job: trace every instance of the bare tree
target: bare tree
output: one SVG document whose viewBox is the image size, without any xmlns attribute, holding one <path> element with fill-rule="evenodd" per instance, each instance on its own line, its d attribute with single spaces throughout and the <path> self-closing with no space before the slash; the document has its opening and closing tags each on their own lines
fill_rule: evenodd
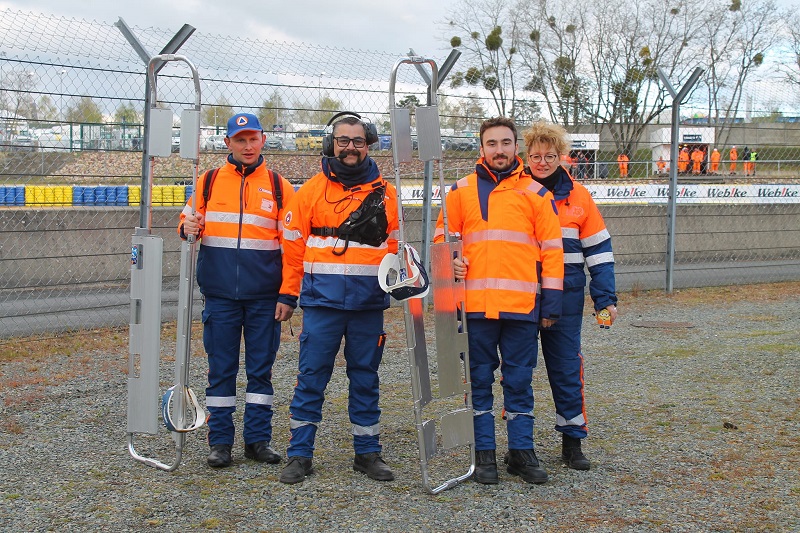
<svg viewBox="0 0 800 533">
<path fill-rule="evenodd" d="M 4 71 L 0 85 L 3 87 L 2 96 L 2 108 L 10 113 L 12 120 L 16 121 L 22 118 L 33 120 L 37 120 L 37 103 L 34 98 L 33 91 L 36 87 L 36 79 L 35 73 L 19 69 L 13 69 L 9 71 Z"/>
<path fill-rule="evenodd" d="M 746 82 L 762 65 L 767 55 L 782 38 L 779 29 L 783 15 L 773 0 L 755 0 L 743 3 L 738 0 L 713 0 L 710 9 L 716 14 L 699 32 L 702 43 L 701 50 L 708 66 L 705 81 L 708 91 L 708 117 L 717 127 L 717 145 L 726 146 L 734 118 L 740 108 Z"/>
<path fill-rule="evenodd" d="M 785 19 L 786 23 L 785 26 L 788 36 L 788 42 L 790 57 L 790 61 L 784 68 L 785 80 L 796 89 L 800 88 L 800 15 L 794 13 Z"/>
<path fill-rule="evenodd" d="M 455 72 L 451 78 L 451 87 L 455 88 L 466 85 L 481 87 L 490 93 L 498 115 L 515 117 L 514 103 L 516 98 L 515 59 L 517 52 L 517 23 L 507 8 L 505 0 L 460 0 L 454 7 L 447 29 L 451 34 L 450 44 L 455 48 L 460 48 L 469 66 L 466 70 Z"/>
<path fill-rule="evenodd" d="M 520 22 L 519 26 L 528 32 L 527 39 L 522 37 L 520 47 L 520 59 L 525 71 L 530 73 L 524 89 L 541 96 L 550 118 L 565 125 L 576 124 L 585 121 L 585 111 L 589 106 L 590 97 L 589 82 L 578 73 L 585 33 L 578 28 L 570 11 L 562 9 L 549 0 L 524 0 L 519 2 L 515 8 L 515 18 Z M 538 113 L 530 113 L 532 106 L 539 107 L 533 102 L 526 105 L 527 113 L 531 118 Z M 552 12 L 562 14 L 557 17 Z"/>
<path fill-rule="evenodd" d="M 674 79 L 685 79 L 697 65 L 689 47 L 692 28 L 688 23 L 693 17 L 686 2 L 676 4 L 665 0 L 647 0 L 640 2 L 629 0 L 599 0 L 591 4 L 588 10 L 580 13 L 582 23 L 578 26 L 584 31 L 589 70 L 583 77 L 592 80 L 595 100 L 587 114 L 597 124 L 611 133 L 618 151 L 632 154 L 634 144 L 640 139 L 647 125 L 654 121 L 668 106 L 666 88 L 659 83 L 657 72 L 659 66 Z"/>
</svg>

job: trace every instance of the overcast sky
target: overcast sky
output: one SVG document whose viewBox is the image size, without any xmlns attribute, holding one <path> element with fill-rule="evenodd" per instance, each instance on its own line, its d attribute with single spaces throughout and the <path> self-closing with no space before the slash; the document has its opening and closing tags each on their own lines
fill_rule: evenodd
<svg viewBox="0 0 800 533">
<path fill-rule="evenodd" d="M 436 23 L 445 19 L 449 2 L 440 0 L 289 0 L 137 0 L 123 2 L 108 0 L 0 0 L 0 9 L 8 8 L 111 23 L 122 17 L 130 27 L 152 27 L 177 30 L 186 22 L 205 34 L 250 36 L 261 40 L 303 42 L 335 47 L 405 53 L 412 47 L 419 55 L 441 55 L 437 51 L 450 49 L 448 45 L 440 39 L 441 29 Z"/>
</svg>

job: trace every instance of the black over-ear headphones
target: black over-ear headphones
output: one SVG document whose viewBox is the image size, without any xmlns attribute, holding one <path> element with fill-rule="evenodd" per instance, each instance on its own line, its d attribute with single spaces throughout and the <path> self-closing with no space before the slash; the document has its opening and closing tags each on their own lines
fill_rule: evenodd
<svg viewBox="0 0 800 533">
<path fill-rule="evenodd" d="M 368 146 L 378 141 L 377 129 L 374 123 L 364 121 L 360 115 L 354 112 L 345 112 L 340 112 L 331 117 L 326 126 L 326 129 L 332 125 L 337 119 L 343 116 L 352 116 L 358 119 L 363 126 L 365 131 L 366 144 Z M 323 139 L 322 148 L 323 156 L 334 157 L 334 147 L 333 128 Z"/>
</svg>

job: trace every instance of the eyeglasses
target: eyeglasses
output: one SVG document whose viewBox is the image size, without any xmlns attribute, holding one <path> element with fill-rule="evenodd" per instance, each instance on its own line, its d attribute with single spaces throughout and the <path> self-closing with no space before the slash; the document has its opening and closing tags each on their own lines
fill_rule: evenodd
<svg viewBox="0 0 800 533">
<path fill-rule="evenodd" d="M 528 156 L 530 160 L 534 163 L 540 163 L 544 160 L 546 163 L 551 164 L 555 162 L 558 158 L 558 154 L 549 153 L 543 156 L 539 154 L 533 154 Z"/>
<path fill-rule="evenodd" d="M 340 148 L 346 148 L 352 141 L 354 148 L 364 148 L 366 145 L 366 139 L 362 137 L 350 138 L 346 136 L 333 137 Z"/>
</svg>

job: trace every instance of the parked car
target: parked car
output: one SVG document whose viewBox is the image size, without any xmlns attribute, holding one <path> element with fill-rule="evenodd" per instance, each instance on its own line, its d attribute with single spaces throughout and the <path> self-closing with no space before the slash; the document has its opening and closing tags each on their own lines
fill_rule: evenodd
<svg viewBox="0 0 800 533">
<path fill-rule="evenodd" d="M 297 149 L 296 143 L 294 139 L 290 137 L 286 137 L 282 139 L 283 145 L 283 149 L 287 151 L 296 151 Z"/>
<path fill-rule="evenodd" d="M 11 151 L 29 151 L 33 152 L 38 150 L 38 143 L 37 139 L 28 134 L 22 133 L 13 137 L 11 141 Z"/>
<path fill-rule="evenodd" d="M 480 138 L 472 132 L 468 131 L 464 131 L 458 135 L 444 138 L 444 143 L 443 148 L 449 150 L 472 151 L 478 151 L 479 146 L 478 142 Z"/>
<path fill-rule="evenodd" d="M 290 137 L 285 137 L 277 135 L 268 136 L 265 143 L 265 149 L 287 151 L 293 151 L 297 150 L 296 141 Z"/>
<path fill-rule="evenodd" d="M 317 151 L 321 151 L 322 147 L 322 142 L 325 135 L 325 129 L 314 129 L 310 130 L 297 132 L 295 141 L 297 149 L 305 151 L 313 150 Z"/>
<path fill-rule="evenodd" d="M 203 147 L 204 151 L 224 151 L 228 149 L 224 141 L 226 135 L 209 135 L 205 140 Z"/>
<path fill-rule="evenodd" d="M 391 150 L 392 146 L 392 138 L 390 134 L 378 134 L 378 140 L 370 146 L 370 150 Z"/>
</svg>

